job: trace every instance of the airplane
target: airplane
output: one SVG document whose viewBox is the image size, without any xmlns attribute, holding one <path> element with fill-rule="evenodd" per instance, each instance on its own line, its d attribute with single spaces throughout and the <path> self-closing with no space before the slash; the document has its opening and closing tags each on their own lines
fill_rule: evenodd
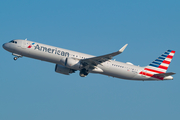
<svg viewBox="0 0 180 120">
<path fill-rule="evenodd" d="M 27 40 L 26 38 L 25 40 L 19 39 L 14 39 L 7 43 L 4 43 L 3 46 L 4 49 L 10 52 L 15 56 L 14 59 L 15 60 L 24 56 L 36 59 L 53 63 L 55 63 L 55 72 L 60 73 L 66 75 L 68 75 L 75 72 L 76 71 L 80 71 L 79 74 L 81 77 L 85 77 L 90 73 L 96 73 L 122 79 L 132 80 L 149 81 L 151 81 L 173 80 L 172 74 L 173 75 L 176 73 L 172 72 L 166 72 L 176 51 L 172 50 L 168 50 L 166 51 L 160 56 L 151 63 L 148 65 L 144 67 L 136 66 L 129 62 L 124 63 L 113 60 L 111 59 L 115 56 L 120 54 L 124 51 L 128 44 L 125 44 L 122 48 L 117 51 L 112 53 L 99 56 L 94 56 L 78 52 L 56 47 L 43 44 Z"/>
</svg>

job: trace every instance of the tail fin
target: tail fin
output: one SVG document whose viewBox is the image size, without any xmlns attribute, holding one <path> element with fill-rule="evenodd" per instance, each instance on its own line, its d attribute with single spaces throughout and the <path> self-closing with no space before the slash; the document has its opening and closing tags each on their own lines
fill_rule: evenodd
<svg viewBox="0 0 180 120">
<path fill-rule="evenodd" d="M 156 74 L 161 74 L 166 73 L 167 70 L 175 53 L 176 52 L 172 50 L 168 50 L 165 52 L 151 63 L 147 66 L 144 68 L 145 69 L 138 74 L 142 74 L 147 76 L 152 77 Z"/>
</svg>

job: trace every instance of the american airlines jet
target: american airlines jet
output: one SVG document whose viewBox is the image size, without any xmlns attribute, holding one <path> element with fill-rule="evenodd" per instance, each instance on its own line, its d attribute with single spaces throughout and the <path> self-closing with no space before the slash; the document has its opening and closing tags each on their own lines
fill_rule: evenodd
<svg viewBox="0 0 180 120">
<path fill-rule="evenodd" d="M 97 73 L 105 75 L 123 79 L 134 80 L 150 81 L 159 80 L 171 80 L 174 78 L 170 75 L 176 74 L 172 72 L 166 72 L 173 57 L 175 53 L 176 52 L 172 50 L 168 50 L 165 52 L 151 63 L 147 66 L 143 67 L 136 66 L 131 63 L 127 62 L 128 63 L 117 62 L 119 61 L 110 60 L 115 56 L 121 54 L 127 46 L 127 44 L 125 45 L 119 50 L 115 52 L 108 54 L 100 56 L 94 56 L 82 53 L 69 50 L 52 46 L 47 45 L 31 41 L 18 39 L 16 39 L 4 44 L 3 43 L 3 48 L 8 51 L 12 53 L 15 57 L 14 56 L 14 61 L 23 56 L 49 62 L 54 63 L 56 64 L 55 68 L 55 72 L 67 75 L 79 70 L 80 72 L 80 76 L 83 77 L 87 76 L 90 73 Z"/>
</svg>

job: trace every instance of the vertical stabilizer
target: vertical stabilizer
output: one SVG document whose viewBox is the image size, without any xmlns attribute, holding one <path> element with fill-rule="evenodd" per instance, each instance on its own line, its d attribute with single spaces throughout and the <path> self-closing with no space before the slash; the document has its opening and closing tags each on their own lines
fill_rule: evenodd
<svg viewBox="0 0 180 120">
<path fill-rule="evenodd" d="M 155 77 L 156 79 L 156 75 L 154 74 L 159 74 L 166 73 L 166 72 L 168 68 L 175 53 L 176 52 L 172 50 L 168 50 L 165 52 L 151 63 L 147 66 L 144 68 L 145 69 L 138 74 L 140 74 L 151 77 Z M 157 78 L 159 79 L 163 79 L 162 76 L 161 78 Z"/>
</svg>

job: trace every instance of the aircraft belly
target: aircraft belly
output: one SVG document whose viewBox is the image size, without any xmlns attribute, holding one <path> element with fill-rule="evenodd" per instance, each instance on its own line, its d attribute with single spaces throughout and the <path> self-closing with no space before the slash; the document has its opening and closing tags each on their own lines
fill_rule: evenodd
<svg viewBox="0 0 180 120">
<path fill-rule="evenodd" d="M 133 79 L 136 74 L 130 71 L 123 69 L 112 67 L 102 67 L 103 71 L 104 72 L 100 74 L 102 74 L 110 76 L 119 78 L 124 79 Z"/>
<path fill-rule="evenodd" d="M 134 80 L 138 80 L 142 81 L 147 80 L 145 81 L 159 80 L 154 78 L 153 78 L 139 75 L 131 72 L 131 71 L 120 70 L 116 69 L 111 69 L 113 68 L 109 69 L 110 68 L 106 69 L 103 68 L 103 73 L 99 73 L 101 74 L 109 76 L 118 78 L 123 79 Z"/>
</svg>

